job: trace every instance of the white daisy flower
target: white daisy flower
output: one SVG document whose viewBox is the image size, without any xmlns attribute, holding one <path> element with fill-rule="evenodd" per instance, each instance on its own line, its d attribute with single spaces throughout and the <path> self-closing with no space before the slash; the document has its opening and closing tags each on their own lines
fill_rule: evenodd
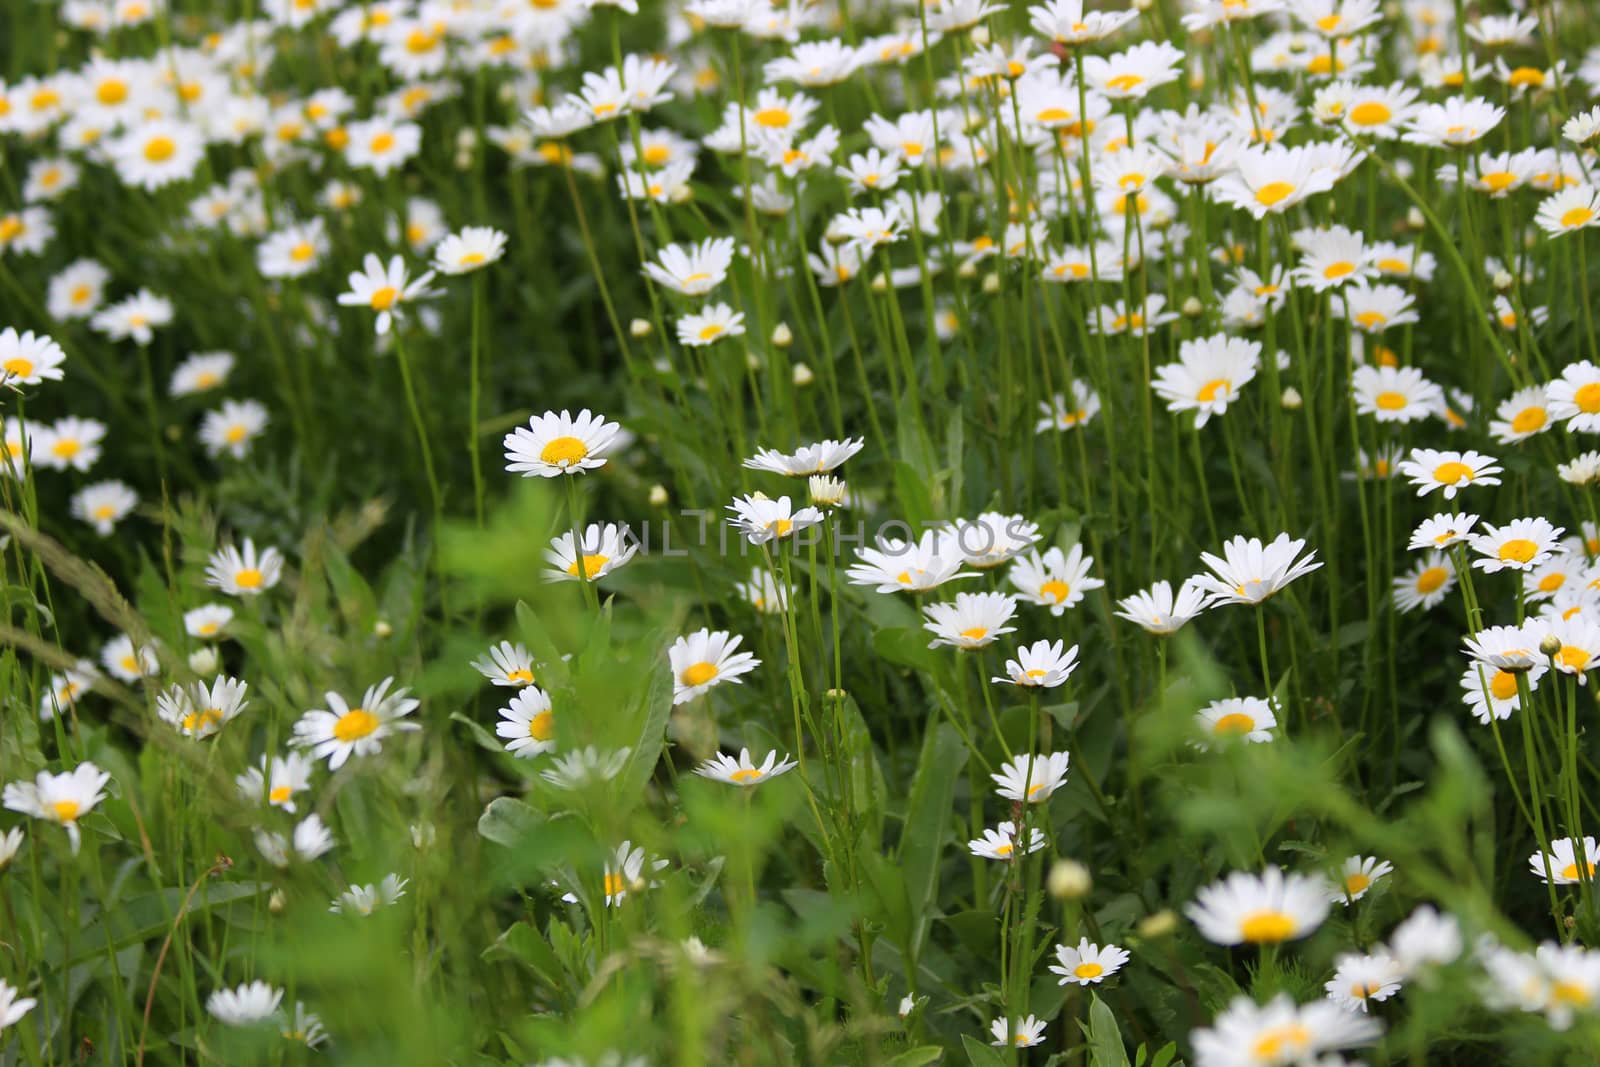
<svg viewBox="0 0 1600 1067">
<path fill-rule="evenodd" d="M 705 761 L 693 770 L 696 775 L 742 787 L 752 787 L 769 779 L 783 774 L 798 765 L 786 755 L 781 760 L 775 751 L 770 751 L 759 765 L 753 764 L 749 748 L 743 748 L 737 759 L 721 753 Z"/>
<path fill-rule="evenodd" d="M 1076 947 L 1059 944 L 1055 948 L 1056 962 L 1048 969 L 1059 977 L 1058 985 L 1076 984 L 1081 987 L 1102 982 L 1119 970 L 1129 961 L 1131 955 L 1123 948 L 1110 944 L 1101 947 L 1082 937 Z"/>
<path fill-rule="evenodd" d="M 1006 625 L 1015 614 L 1016 598 L 995 592 L 958 593 L 953 603 L 931 603 L 923 608 L 924 628 L 936 636 L 929 648 L 946 645 L 965 650 L 977 649 L 992 643 L 1001 635 L 1014 632 L 1014 627 Z"/>
<path fill-rule="evenodd" d="M 258 595 L 277 585 L 281 578 L 284 562 L 283 554 L 273 546 L 258 552 L 252 538 L 246 537 L 242 550 L 231 545 L 224 546 L 210 556 L 206 570 L 207 584 L 229 595 L 246 597 Z"/>
<path fill-rule="evenodd" d="M 607 454 L 617 441 L 621 426 L 583 408 L 575 418 L 566 410 L 531 417 L 528 428 L 519 427 L 505 436 L 503 443 L 508 471 L 528 477 L 555 477 L 563 474 L 582 473 L 603 467 L 607 460 Z"/>
<path fill-rule="evenodd" d="M 1066 784 L 1071 756 L 1064 750 L 1045 755 L 1018 754 L 989 777 L 997 784 L 996 793 L 1004 799 L 1016 802 L 1041 803 Z"/>
<path fill-rule="evenodd" d="M 339 693 L 331 691 L 324 694 L 328 707 L 306 711 L 294 725 L 293 746 L 311 748 L 313 759 L 327 758 L 329 770 L 338 770 L 352 755 L 367 756 L 381 752 L 382 740 L 396 733 L 420 730 L 422 725 L 402 720 L 420 705 L 419 701 L 409 697 L 405 687 L 388 694 L 388 688 L 395 680 L 391 677 L 366 690 L 359 706 L 351 707 Z"/>
<path fill-rule="evenodd" d="M 1324 879 L 1297 874 L 1286 874 L 1279 867 L 1269 866 L 1259 874 L 1238 871 L 1200 890 L 1185 911 L 1206 939 L 1218 945 L 1273 944 L 1305 937 L 1319 926 L 1330 910 Z"/>
<path fill-rule="evenodd" d="M 66 829 L 73 854 L 78 854 L 81 843 L 78 821 L 107 796 L 103 789 L 112 777 L 91 762 L 82 762 L 71 771 L 57 774 L 41 770 L 32 782 L 14 781 L 5 785 L 0 801 L 6 809 L 61 825 Z"/>
<path fill-rule="evenodd" d="M 740 676 L 755 669 L 762 662 L 749 652 L 737 651 L 743 636 L 703 628 L 685 637 L 677 638 L 667 653 L 674 678 L 674 705 L 684 704 L 696 698 L 711 688 L 724 682 L 741 683 Z"/>
</svg>

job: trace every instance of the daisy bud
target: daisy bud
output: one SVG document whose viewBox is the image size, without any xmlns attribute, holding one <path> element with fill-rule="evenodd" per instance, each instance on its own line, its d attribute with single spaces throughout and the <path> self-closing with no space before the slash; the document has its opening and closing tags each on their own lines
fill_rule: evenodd
<svg viewBox="0 0 1600 1067">
<path fill-rule="evenodd" d="M 1499 291 L 1507 291 L 1513 286 L 1515 278 L 1507 271 L 1502 269 L 1497 271 L 1493 277 L 1492 283 L 1495 289 Z"/>
<path fill-rule="evenodd" d="M 957 277 L 964 279 L 971 279 L 977 276 L 977 269 L 975 264 L 970 262 L 964 262 L 958 266 Z"/>
<path fill-rule="evenodd" d="M 1281 397 L 1281 406 L 1287 410 L 1298 410 L 1302 407 L 1303 399 L 1300 393 L 1292 385 L 1284 388 Z"/>
<path fill-rule="evenodd" d="M 884 273 L 880 272 L 872 277 L 870 284 L 872 291 L 877 292 L 885 292 L 888 288 L 888 276 Z"/>
<path fill-rule="evenodd" d="M 995 294 L 999 292 L 1001 288 L 1001 281 L 998 274 L 991 272 L 984 277 L 982 283 L 982 289 L 985 294 Z"/>
<path fill-rule="evenodd" d="M 1146 917 L 1137 925 L 1137 932 L 1140 937 L 1146 940 L 1153 940 L 1167 936 L 1174 932 L 1177 927 L 1177 918 L 1171 910 L 1162 910 Z"/>
<path fill-rule="evenodd" d="M 1133 8 L 1141 12 L 1149 10 L 1152 5 L 1152 0 L 1134 0 Z"/>
<path fill-rule="evenodd" d="M 198 675 L 207 676 L 217 671 L 219 661 L 219 657 L 215 648 L 211 646 L 204 646 L 192 652 L 188 658 L 188 664 L 191 670 Z"/>
<path fill-rule="evenodd" d="M 1092 886 L 1092 878 L 1088 869 L 1082 864 L 1073 860 L 1058 860 L 1050 869 L 1047 881 L 1047 888 L 1051 895 L 1058 899 L 1077 899 L 1087 895 Z"/>
<path fill-rule="evenodd" d="M 834 507 L 843 504 L 847 492 L 846 483 L 842 480 L 823 475 L 814 475 L 809 478 L 808 486 L 811 503 L 823 507 Z"/>
<path fill-rule="evenodd" d="M 674 204 L 686 202 L 692 198 L 692 188 L 686 183 L 673 189 L 669 200 Z"/>
<path fill-rule="evenodd" d="M 814 374 L 806 363 L 796 363 L 793 368 L 792 375 L 794 384 L 799 387 L 809 386 L 814 380 Z"/>
<path fill-rule="evenodd" d="M 842 689 L 830 689 L 826 691 L 827 699 L 838 702 L 843 702 L 848 696 L 847 691 Z"/>
<path fill-rule="evenodd" d="M 286 905 L 286 899 L 283 891 L 281 889 L 273 891 L 269 898 L 269 912 L 275 915 L 282 913 Z"/>
<path fill-rule="evenodd" d="M 375 622 L 374 627 L 374 635 L 381 639 L 385 639 L 392 635 L 393 631 L 392 625 L 385 620 L 380 619 Z"/>
<path fill-rule="evenodd" d="M 748 369 L 752 371 L 759 371 L 763 369 L 763 364 L 759 356 L 753 351 L 746 351 L 746 361 Z"/>
<path fill-rule="evenodd" d="M 420 850 L 430 849 L 434 844 L 437 836 L 434 826 L 427 822 L 420 822 L 410 825 L 410 834 L 414 847 Z"/>
<path fill-rule="evenodd" d="M 635 318 L 630 323 L 629 329 L 632 337 L 639 339 L 648 337 L 651 333 L 653 328 L 650 322 L 641 318 Z"/>
<path fill-rule="evenodd" d="M 971 30 L 969 35 L 973 44 L 979 47 L 984 47 L 990 42 L 991 36 L 987 27 L 983 25 L 976 25 Z"/>
<path fill-rule="evenodd" d="M 1557 656 L 1561 651 L 1563 646 L 1561 638 L 1551 632 L 1545 635 L 1541 641 L 1539 647 L 1540 652 L 1548 658 Z"/>
<path fill-rule="evenodd" d="M 1184 302 L 1181 307 L 1181 313 L 1186 317 L 1191 318 L 1195 318 L 1201 315 L 1204 309 L 1202 302 L 1196 296 L 1190 296 Z"/>
<path fill-rule="evenodd" d="M 668 492 L 665 487 L 659 484 L 655 484 L 650 488 L 648 500 L 650 505 L 654 507 L 662 507 L 666 505 L 669 499 Z"/>
<path fill-rule="evenodd" d="M 1409 208 L 1407 216 L 1407 225 L 1414 230 L 1421 230 L 1425 228 L 1426 223 L 1425 218 L 1420 209 L 1416 207 Z"/>
<path fill-rule="evenodd" d="M 786 323 L 780 322 L 775 327 L 771 336 L 771 343 L 776 347 L 782 349 L 789 347 L 793 341 L 792 332 Z"/>
</svg>

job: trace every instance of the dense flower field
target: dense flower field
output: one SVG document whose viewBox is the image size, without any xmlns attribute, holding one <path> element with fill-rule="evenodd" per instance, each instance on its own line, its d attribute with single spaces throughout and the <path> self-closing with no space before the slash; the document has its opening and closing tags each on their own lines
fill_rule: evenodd
<svg viewBox="0 0 1600 1067">
<path fill-rule="evenodd" d="M 1137 0 L 1132 7 L 1014 0 L 6 0 L 0 4 L 0 535 L 0 1063 L 509 1065 L 1261 1065 L 1594 1063 L 1600 1037 L 1596 670 L 1600 664 L 1600 361 L 1587 230 L 1600 226 L 1600 9 L 1578 0 Z"/>
</svg>

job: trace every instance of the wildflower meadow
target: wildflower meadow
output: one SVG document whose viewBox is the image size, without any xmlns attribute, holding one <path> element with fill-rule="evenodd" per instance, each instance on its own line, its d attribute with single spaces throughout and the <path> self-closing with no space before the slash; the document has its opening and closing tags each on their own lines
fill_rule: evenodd
<svg viewBox="0 0 1600 1067">
<path fill-rule="evenodd" d="M 1581 0 L 0 0 L 0 1066 L 342 1064 L 382 1067 L 925 1067 L 1318 1067 L 1600 1063 L 1600 700 L 1600 279 L 1600 6 Z"/>
</svg>

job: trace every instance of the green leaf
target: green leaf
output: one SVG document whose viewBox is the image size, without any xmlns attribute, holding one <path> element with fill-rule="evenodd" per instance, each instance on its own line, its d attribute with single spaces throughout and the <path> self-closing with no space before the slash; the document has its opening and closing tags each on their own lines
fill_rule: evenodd
<svg viewBox="0 0 1600 1067">
<path fill-rule="evenodd" d="M 914 963 L 931 919 L 929 914 L 937 889 L 939 863 L 948 831 L 955 784 L 967 760 L 966 748 L 953 728 L 944 722 L 927 731 L 912 786 L 904 829 L 899 845 L 897 859 L 905 877 L 907 896 L 912 910 L 913 926 L 907 954 Z"/>
<path fill-rule="evenodd" d="M 640 727 L 627 763 L 619 779 L 616 795 L 623 797 L 639 797 L 654 770 L 665 745 L 665 735 L 672 708 L 673 676 L 666 656 L 657 656 L 652 667 L 648 684 L 645 688 L 638 707 Z"/>
<path fill-rule="evenodd" d="M 72 967 L 94 958 L 103 958 L 107 950 L 107 927 L 109 923 L 111 946 L 117 951 L 142 942 L 165 936 L 189 892 L 189 887 L 173 887 L 131 898 L 104 918 L 92 922 L 80 930 L 73 943 L 82 950 L 68 961 Z M 256 896 L 271 889 L 269 883 L 243 883 L 203 884 L 190 901 L 186 914 L 189 920 L 208 911 Z M 44 953 L 44 968 L 54 971 L 62 966 L 62 946 L 50 945 Z"/>
<path fill-rule="evenodd" d="M 983 1043 L 970 1035 L 962 1034 L 962 1041 L 971 1067 L 1006 1067 L 1006 1060 L 1002 1053 L 996 1048 Z"/>
<path fill-rule="evenodd" d="M 1094 995 L 1089 1013 L 1088 1034 L 1092 1067 L 1129 1067 L 1129 1062 L 1116 1019 L 1110 1008 L 1098 997 Z"/>
<path fill-rule="evenodd" d="M 478 820 L 478 833 L 487 839 L 508 848 L 519 847 L 546 822 L 545 817 L 535 809 L 522 800 L 512 797 L 498 797 L 491 801 Z"/>
<path fill-rule="evenodd" d="M 920 1067 L 937 1062 L 944 1055 L 944 1050 L 937 1046 L 922 1046 L 905 1051 L 888 1061 L 887 1067 Z"/>
</svg>

